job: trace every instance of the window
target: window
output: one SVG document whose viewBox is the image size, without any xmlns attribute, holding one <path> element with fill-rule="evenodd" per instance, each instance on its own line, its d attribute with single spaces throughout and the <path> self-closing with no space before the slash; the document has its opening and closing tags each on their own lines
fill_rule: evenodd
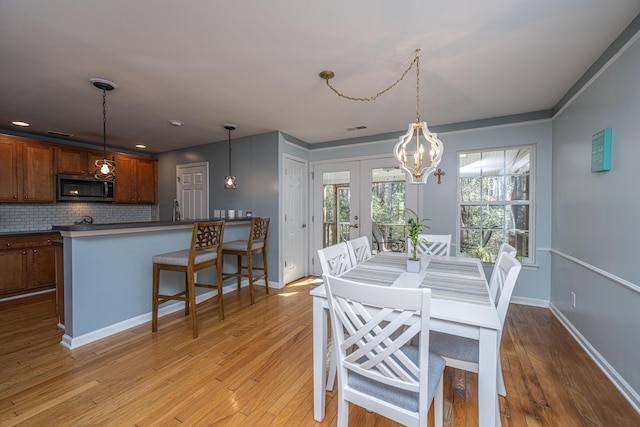
<svg viewBox="0 0 640 427">
<path fill-rule="evenodd" d="M 530 145 L 500 149 L 489 149 L 482 151 L 470 151 L 458 152 L 458 213 L 459 237 L 458 248 L 459 253 L 477 257 L 486 262 L 494 262 L 501 244 L 505 241 L 516 248 L 518 257 L 524 262 L 534 263 L 534 220 L 533 196 L 535 145 Z"/>
</svg>

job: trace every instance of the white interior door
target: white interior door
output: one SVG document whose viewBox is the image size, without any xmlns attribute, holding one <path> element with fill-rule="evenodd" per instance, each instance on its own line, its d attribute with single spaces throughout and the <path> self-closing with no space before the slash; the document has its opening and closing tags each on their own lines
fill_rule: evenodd
<svg viewBox="0 0 640 427">
<path fill-rule="evenodd" d="M 283 163 L 284 167 L 283 173 L 284 189 L 283 201 L 284 205 L 284 234 L 282 251 L 284 263 L 283 275 L 285 284 L 302 277 L 306 275 L 308 255 L 307 206 L 307 184 L 308 168 L 307 163 L 286 156 Z"/>
<path fill-rule="evenodd" d="M 192 220 L 209 218 L 208 184 L 209 180 L 209 167 L 208 162 L 201 162 L 199 163 L 185 164 L 176 166 L 177 198 L 180 206 L 181 220 Z"/>
</svg>

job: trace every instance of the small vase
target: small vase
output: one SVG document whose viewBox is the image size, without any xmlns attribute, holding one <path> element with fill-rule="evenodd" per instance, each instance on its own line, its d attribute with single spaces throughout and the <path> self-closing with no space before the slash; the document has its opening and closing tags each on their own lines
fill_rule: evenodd
<svg viewBox="0 0 640 427">
<path fill-rule="evenodd" d="M 417 259 L 419 260 L 408 259 L 407 262 L 407 272 L 414 273 L 419 273 L 421 269 L 421 260 Z"/>
</svg>

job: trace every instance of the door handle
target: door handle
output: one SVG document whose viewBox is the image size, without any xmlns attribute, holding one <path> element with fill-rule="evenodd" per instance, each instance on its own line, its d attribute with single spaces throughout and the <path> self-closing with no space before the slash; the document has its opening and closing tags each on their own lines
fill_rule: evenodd
<svg viewBox="0 0 640 427">
<path fill-rule="evenodd" d="M 307 225 L 306 224 L 302 224 L 302 228 L 306 228 Z"/>
<path fill-rule="evenodd" d="M 359 227 L 358 223 L 357 225 L 356 223 L 355 225 L 349 224 L 349 227 L 358 229 Z"/>
</svg>

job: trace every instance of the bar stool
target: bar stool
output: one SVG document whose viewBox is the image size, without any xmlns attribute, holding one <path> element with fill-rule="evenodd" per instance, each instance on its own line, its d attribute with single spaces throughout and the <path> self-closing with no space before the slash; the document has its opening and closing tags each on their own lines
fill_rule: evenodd
<svg viewBox="0 0 640 427">
<path fill-rule="evenodd" d="M 222 246 L 224 230 L 224 221 L 206 222 L 194 223 L 190 247 L 191 248 L 152 256 L 153 269 L 152 331 L 156 333 L 158 324 L 158 305 L 168 301 L 173 300 L 185 302 L 185 315 L 191 314 L 193 338 L 197 338 L 198 334 L 196 314 L 196 298 L 195 287 L 210 288 L 217 288 L 219 319 L 224 321 L 224 314 L 222 292 Z M 159 289 L 160 270 L 186 272 L 186 285 L 184 291 L 171 295 L 160 294 Z M 216 267 L 216 284 L 207 284 L 195 283 L 195 272 L 210 267 Z"/>
<path fill-rule="evenodd" d="M 266 249 L 270 218 L 254 218 L 251 222 L 251 226 L 248 240 L 239 240 L 223 243 L 222 250 L 223 255 L 237 255 L 237 271 L 234 273 L 222 273 L 222 280 L 232 277 L 237 277 L 238 290 L 240 290 L 242 277 L 247 277 L 249 281 L 251 304 L 254 304 L 254 282 L 260 279 L 264 279 L 267 295 L 269 292 L 267 262 L 267 258 Z M 253 266 L 252 257 L 256 254 L 262 254 L 263 263 L 263 267 L 257 267 Z M 253 270 L 265 271 L 262 275 L 253 278 Z M 247 265 L 242 265 L 242 257 L 247 257 Z M 242 270 L 247 270 L 246 274 Z"/>
</svg>

